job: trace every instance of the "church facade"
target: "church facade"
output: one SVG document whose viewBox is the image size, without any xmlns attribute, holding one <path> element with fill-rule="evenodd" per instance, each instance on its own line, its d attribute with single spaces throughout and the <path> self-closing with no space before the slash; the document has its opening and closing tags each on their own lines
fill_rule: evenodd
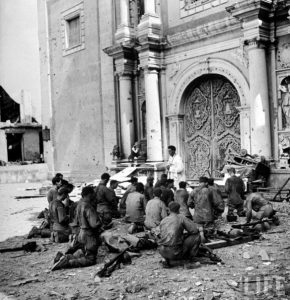
<svg viewBox="0 0 290 300">
<path fill-rule="evenodd" d="M 51 163 L 56 171 L 77 173 L 81 170 L 101 171 L 110 165 L 112 158 L 110 153 L 114 145 L 118 145 L 124 158 L 128 158 L 132 146 L 136 141 L 140 142 L 149 162 L 159 162 L 167 159 L 167 145 L 174 144 L 185 163 L 187 180 L 195 180 L 202 175 L 218 177 L 227 155 L 246 149 L 248 153 L 278 159 L 282 152 L 290 146 L 290 24 L 289 17 L 290 1 L 250 0 L 155 0 L 79 1 L 47 0 L 42 8 L 48 21 L 43 28 L 47 35 L 45 52 L 50 51 L 48 84 L 46 72 L 45 85 L 50 92 L 50 118 L 46 123 L 51 130 L 53 154 L 47 153 Z M 70 37 L 76 45 L 69 47 Z"/>
</svg>

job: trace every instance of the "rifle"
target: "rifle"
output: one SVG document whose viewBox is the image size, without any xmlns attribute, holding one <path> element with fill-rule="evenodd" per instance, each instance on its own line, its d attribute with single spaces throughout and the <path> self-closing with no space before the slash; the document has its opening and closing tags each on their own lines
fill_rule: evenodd
<svg viewBox="0 0 290 300">
<path fill-rule="evenodd" d="M 263 220 L 259 220 L 255 222 L 246 223 L 242 224 L 238 224 L 232 225 L 232 228 L 237 229 L 241 229 L 245 227 L 249 227 L 264 223 L 265 222 L 271 222 L 274 220 L 270 219 L 261 219 Z"/>
<path fill-rule="evenodd" d="M 199 250 L 203 251 L 202 252 L 202 254 L 206 254 L 204 255 L 209 258 L 211 261 L 216 263 L 218 262 L 223 263 L 222 259 L 214 253 L 213 253 L 212 249 L 211 249 L 207 246 L 203 244 L 202 243 L 199 248 Z"/>
<path fill-rule="evenodd" d="M 124 256 L 125 252 L 129 250 L 130 247 L 128 247 L 125 249 L 117 255 L 104 265 L 104 267 L 99 271 L 98 271 L 96 275 L 97 275 L 100 277 L 109 277 L 112 273 L 123 260 L 124 262 Z"/>
</svg>

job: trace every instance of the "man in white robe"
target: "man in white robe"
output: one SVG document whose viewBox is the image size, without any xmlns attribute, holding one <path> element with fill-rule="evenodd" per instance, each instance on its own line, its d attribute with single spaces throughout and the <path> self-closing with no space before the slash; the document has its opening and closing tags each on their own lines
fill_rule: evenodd
<svg viewBox="0 0 290 300">
<path fill-rule="evenodd" d="M 174 185 L 177 189 L 180 181 L 185 181 L 185 176 L 184 165 L 181 157 L 177 154 L 176 153 L 176 147 L 172 145 L 171 144 L 168 148 L 169 156 L 167 168 L 168 170 L 168 178 L 174 180 Z"/>
</svg>

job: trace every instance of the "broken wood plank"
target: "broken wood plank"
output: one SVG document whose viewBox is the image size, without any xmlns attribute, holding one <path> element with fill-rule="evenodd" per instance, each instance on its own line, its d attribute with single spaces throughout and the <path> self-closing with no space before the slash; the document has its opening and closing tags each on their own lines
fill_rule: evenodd
<svg viewBox="0 0 290 300">
<path fill-rule="evenodd" d="M 9 247 L 0 248 L 0 253 L 11 252 L 21 251 L 23 250 L 29 252 L 31 252 L 36 251 L 37 247 L 37 245 L 36 241 L 29 241 L 31 242 L 27 242 L 21 245 L 17 244 L 15 246 Z"/>
</svg>

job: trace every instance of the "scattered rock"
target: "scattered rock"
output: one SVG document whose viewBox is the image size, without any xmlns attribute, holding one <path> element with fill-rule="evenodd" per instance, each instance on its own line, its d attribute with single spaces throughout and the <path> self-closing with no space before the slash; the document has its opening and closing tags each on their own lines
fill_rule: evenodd
<svg viewBox="0 0 290 300">
<path fill-rule="evenodd" d="M 185 293 L 188 292 L 191 288 L 192 287 L 186 287 L 181 289 L 177 292 L 181 293 Z"/>
<path fill-rule="evenodd" d="M 201 286 L 202 284 L 202 282 L 196 282 L 195 285 L 197 286 Z"/>
<path fill-rule="evenodd" d="M 157 295 L 159 296 L 157 297 L 165 297 L 169 295 L 170 293 L 170 291 L 165 289 L 161 289 L 163 290 L 158 291 Z"/>
<path fill-rule="evenodd" d="M 141 291 L 141 290 L 145 290 L 146 288 L 140 284 L 132 284 L 130 285 L 125 288 L 126 292 L 131 293 L 137 293 Z"/>
<path fill-rule="evenodd" d="M 269 261 L 270 259 L 268 254 L 266 250 L 262 249 L 259 253 L 260 257 L 261 255 L 262 261 Z"/>
<path fill-rule="evenodd" d="M 215 298 L 215 297 L 212 292 L 207 292 L 204 297 L 204 300 L 214 300 Z"/>
<path fill-rule="evenodd" d="M 76 294 L 70 294 L 64 295 L 64 299 L 67 300 L 77 300 L 79 297 L 79 293 L 74 293 Z"/>
<path fill-rule="evenodd" d="M 251 257 L 251 256 L 249 252 L 244 252 L 243 254 L 243 258 L 246 259 L 250 259 Z"/>
<path fill-rule="evenodd" d="M 63 295 L 59 293 L 54 291 L 51 291 L 47 294 L 50 296 L 54 296 L 61 297 L 62 299 Z"/>
<path fill-rule="evenodd" d="M 236 281 L 232 280 L 228 280 L 227 283 L 229 286 L 236 288 L 238 287 L 238 283 Z"/>
</svg>

